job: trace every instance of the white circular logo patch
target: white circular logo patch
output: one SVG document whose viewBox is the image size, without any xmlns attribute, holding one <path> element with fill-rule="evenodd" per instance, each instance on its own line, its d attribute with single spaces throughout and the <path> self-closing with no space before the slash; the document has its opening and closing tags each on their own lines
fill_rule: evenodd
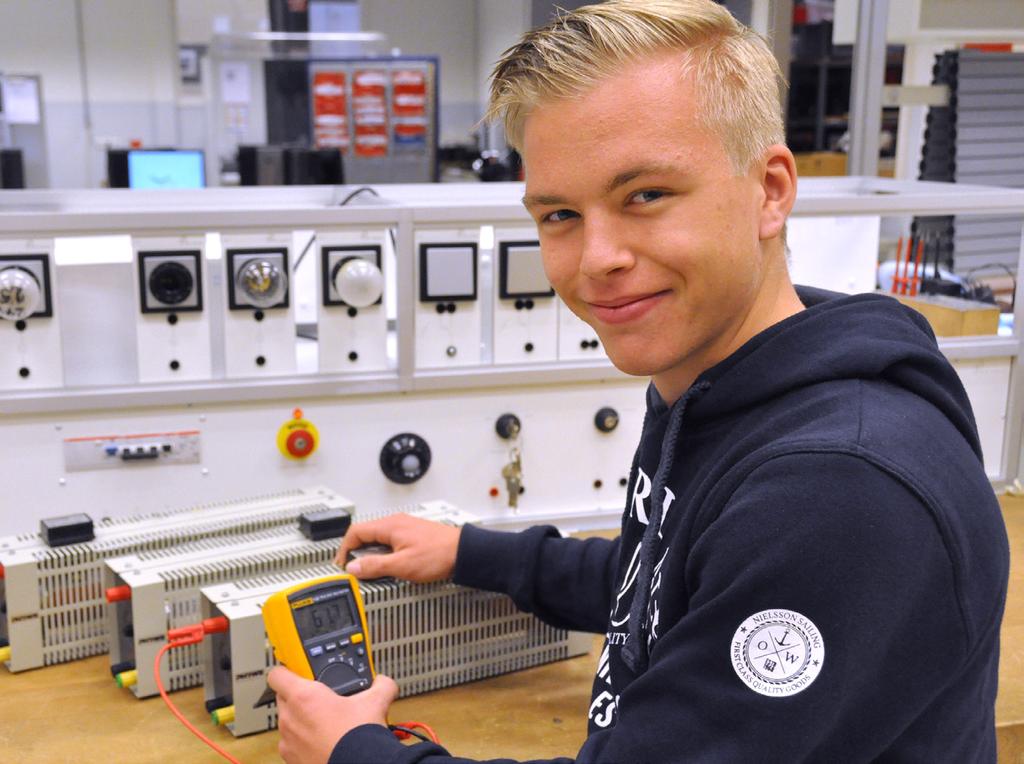
<svg viewBox="0 0 1024 764">
<path fill-rule="evenodd" d="M 791 696 L 808 688 L 821 671 L 824 660 L 824 644 L 820 633 L 814 623 L 799 613 L 788 610 L 772 610 L 760 611 L 744 620 L 735 632 L 731 646 L 731 661 L 736 674 L 749 688 L 762 695 L 773 697 Z"/>
</svg>

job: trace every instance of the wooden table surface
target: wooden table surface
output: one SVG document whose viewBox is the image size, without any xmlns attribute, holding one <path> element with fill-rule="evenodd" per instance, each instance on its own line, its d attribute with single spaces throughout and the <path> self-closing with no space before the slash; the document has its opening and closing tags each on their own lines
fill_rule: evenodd
<svg viewBox="0 0 1024 764">
<path fill-rule="evenodd" d="M 996 706 L 996 714 L 1000 764 L 1024 764 L 1024 497 L 1000 497 L 1010 542 L 1011 568 L 1006 610 L 1001 632 L 1001 651 L 998 694 Z"/>
<path fill-rule="evenodd" d="M 159 697 L 141 700 L 114 685 L 106 655 L 18 674 L 0 670 L 0 761 L 30 764 L 54 764 L 88 762 L 144 764 L 173 762 L 213 764 L 224 760 L 191 735 L 169 712 Z M 392 707 L 391 721 L 416 720 L 430 724 L 453 754 L 475 758 L 507 757 L 521 759 L 574 755 L 585 737 L 585 720 L 592 679 L 600 644 L 596 636 L 590 655 L 400 700 Z M 1024 764 L 1024 498 L 1001 498 L 1010 536 L 1012 564 L 1008 606 L 1003 626 L 1003 646 L 997 714 L 1001 764 Z M 214 727 L 204 709 L 201 687 L 171 694 L 184 716 L 243 763 L 278 762 L 276 730 L 235 740 L 226 730 Z"/>
<path fill-rule="evenodd" d="M 7 763 L 48 764 L 89 762 L 150 764 L 174 762 L 208 764 L 225 761 L 195 737 L 169 712 L 160 697 L 138 700 L 129 691 L 118 688 L 111 677 L 106 655 L 17 674 L 0 671 L 0 761 Z M 585 737 L 585 719 L 597 653 L 593 654 L 397 701 L 392 707 L 390 721 L 418 720 L 429 724 L 452 753 L 480 759 L 500 755 L 523 759 L 575 754 Z M 170 694 L 172 699 L 188 720 L 243 763 L 278 762 L 276 730 L 236 739 L 227 730 L 213 726 L 204 709 L 201 687 Z"/>
</svg>

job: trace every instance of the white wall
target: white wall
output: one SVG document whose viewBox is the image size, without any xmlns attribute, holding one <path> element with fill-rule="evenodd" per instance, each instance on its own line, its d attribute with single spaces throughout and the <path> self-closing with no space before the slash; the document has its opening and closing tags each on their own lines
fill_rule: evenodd
<svg viewBox="0 0 1024 764">
<path fill-rule="evenodd" d="M 92 133 L 95 164 L 90 186 L 105 177 L 105 158 L 101 148 L 107 144 L 123 146 L 134 139 L 151 146 L 174 146 L 179 144 L 180 128 L 176 106 L 176 89 L 178 73 L 173 4 L 167 0 L 88 0 L 82 3 L 88 94 L 93 125 Z"/>
<path fill-rule="evenodd" d="M 174 0 L 178 38 L 181 44 L 196 45 L 208 45 L 212 37 L 215 23 L 227 23 L 231 32 L 238 33 L 246 33 L 262 31 L 269 29 L 268 4 L 267 0 Z"/>
<path fill-rule="evenodd" d="M 51 156 L 48 181 L 51 185 L 65 187 L 83 185 L 86 166 L 82 138 L 83 118 L 74 4 L 73 0 L 39 0 L 35 2 L 22 2 L 18 0 L 0 0 L 0 71 L 11 74 L 39 74 L 42 78 L 43 114 Z M 55 157 L 53 147 L 68 147 Z"/>
<path fill-rule="evenodd" d="M 481 105 L 485 108 L 489 95 L 489 74 L 503 52 L 517 42 L 520 36 L 531 28 L 531 3 L 527 0 L 479 0 L 476 33 L 478 44 L 477 54 L 478 96 Z M 493 125 L 488 128 L 488 141 L 486 147 L 500 149 L 504 147 L 503 129 L 497 125 Z"/>
<path fill-rule="evenodd" d="M 268 0 L 175 0 L 177 39 L 180 45 L 209 46 L 215 31 L 226 31 L 242 34 L 269 30 Z M 206 161 L 214 176 L 219 170 L 219 160 L 211 142 L 209 123 L 212 112 L 208 105 L 213 88 L 209 80 L 194 84 L 179 82 L 177 104 L 180 133 L 180 146 L 187 148 L 204 148 L 207 152 Z M 253 100 L 260 102 L 249 108 L 249 119 L 260 123 L 254 127 L 254 135 L 263 136 L 245 142 L 262 142 L 265 138 L 265 124 L 261 67 L 257 67 L 253 79 Z M 204 81 L 213 75 L 208 56 L 204 52 L 202 74 Z"/>
<path fill-rule="evenodd" d="M 134 138 L 150 145 L 177 142 L 178 130 L 175 102 L 177 55 L 174 39 L 173 4 L 168 0 L 85 0 L 80 3 L 83 47 L 79 45 L 79 22 L 74 0 L 0 0 L 0 72 L 41 74 L 49 159 L 49 179 L 51 187 L 96 187 L 105 176 L 105 157 L 102 142 L 108 139 L 125 144 Z M 87 117 L 83 94 L 87 89 L 90 101 Z M 90 133 L 86 119 L 93 123 Z M 81 64 L 84 49 L 84 71 Z"/>
<path fill-rule="evenodd" d="M 477 0 L 416 0 L 415 4 L 404 0 L 361 0 L 360 5 L 363 30 L 382 32 L 388 36 L 388 46 L 401 50 L 402 55 L 438 55 L 440 59 L 440 143 L 465 142 L 475 134 L 474 126 L 482 114 L 478 83 L 480 77 L 477 52 Z"/>
</svg>

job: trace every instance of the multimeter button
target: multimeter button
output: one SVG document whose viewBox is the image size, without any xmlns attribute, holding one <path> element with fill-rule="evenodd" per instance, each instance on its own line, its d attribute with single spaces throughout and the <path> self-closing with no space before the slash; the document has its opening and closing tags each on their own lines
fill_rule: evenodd
<svg viewBox="0 0 1024 764">
<path fill-rule="evenodd" d="M 357 633 L 351 636 L 350 640 L 352 644 L 357 644 L 363 641 L 363 634 Z"/>
<path fill-rule="evenodd" d="M 337 644 L 332 642 L 333 643 L 327 643 L 325 647 L 327 651 L 333 651 L 337 649 Z"/>
<path fill-rule="evenodd" d="M 366 655 L 365 654 L 365 649 L 361 647 L 358 647 L 356 651 L 357 655 L 362 656 Z"/>
<path fill-rule="evenodd" d="M 311 657 L 315 657 L 321 655 L 323 652 L 323 647 L 319 646 L 311 647 L 309 653 Z"/>
</svg>

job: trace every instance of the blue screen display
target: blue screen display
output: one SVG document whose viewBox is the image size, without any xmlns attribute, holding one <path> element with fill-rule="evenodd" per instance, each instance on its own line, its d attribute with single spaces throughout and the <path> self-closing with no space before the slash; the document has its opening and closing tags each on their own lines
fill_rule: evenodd
<svg viewBox="0 0 1024 764">
<path fill-rule="evenodd" d="M 189 189 L 205 187 L 203 152 L 197 150 L 159 151 L 131 150 L 128 155 L 129 187 L 135 189 Z"/>
</svg>

